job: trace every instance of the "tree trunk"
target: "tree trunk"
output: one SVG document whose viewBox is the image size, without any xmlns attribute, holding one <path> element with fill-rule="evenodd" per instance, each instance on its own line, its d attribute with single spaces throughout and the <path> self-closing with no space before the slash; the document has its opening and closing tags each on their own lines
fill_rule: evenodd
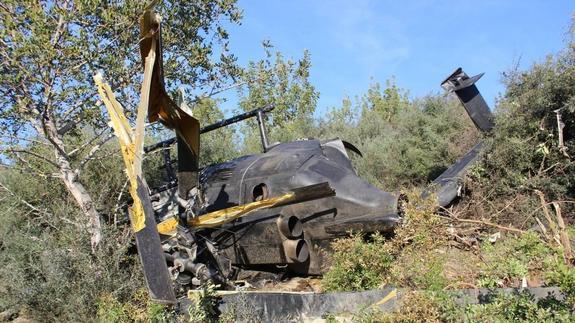
<svg viewBox="0 0 575 323">
<path fill-rule="evenodd" d="M 79 207 L 88 218 L 88 231 L 91 237 L 90 239 L 92 251 L 94 251 L 102 238 L 102 231 L 99 213 L 97 211 L 90 195 L 82 183 L 78 181 L 78 174 L 71 166 L 66 152 L 64 144 L 57 131 L 57 128 L 52 118 L 43 117 L 41 121 L 37 119 L 32 119 L 31 122 L 39 133 L 44 135 L 53 145 L 56 159 L 56 163 L 61 178 L 69 192 L 71 193 Z"/>
<path fill-rule="evenodd" d="M 102 238 L 102 231 L 100 219 L 100 216 L 95 207 L 92 199 L 82 183 L 77 180 L 77 175 L 71 168 L 68 161 L 63 157 L 58 158 L 58 163 L 62 177 L 62 179 L 68 190 L 72 195 L 77 203 L 89 220 L 88 230 L 91 236 L 91 243 L 92 251 L 94 251 Z"/>
</svg>

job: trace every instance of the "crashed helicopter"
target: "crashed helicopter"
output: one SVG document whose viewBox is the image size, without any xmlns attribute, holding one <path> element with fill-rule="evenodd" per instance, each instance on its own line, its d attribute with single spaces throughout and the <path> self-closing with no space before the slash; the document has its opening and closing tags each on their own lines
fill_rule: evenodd
<svg viewBox="0 0 575 323">
<path fill-rule="evenodd" d="M 129 212 L 139 254 L 151 298 L 157 302 L 174 303 L 177 295 L 208 281 L 228 287 L 241 270 L 286 271 L 302 275 L 320 275 L 326 270 L 326 250 L 333 239 L 344 235 L 351 230 L 367 233 L 392 231 L 401 220 L 404 198 L 400 193 L 382 191 L 357 176 L 348 153 L 362 154 L 354 145 L 341 139 L 322 140 L 312 139 L 270 144 L 266 136 L 265 115 L 274 107 L 264 107 L 203 127 L 184 106 L 176 104 L 166 92 L 163 79 L 161 30 L 158 16 L 151 10 L 146 10 L 140 21 L 140 50 L 145 70 L 135 128 L 131 127 L 112 91 L 99 75 L 94 77 L 100 96 L 108 110 L 114 131 L 119 140 L 129 179 L 133 203 Z M 223 163 L 199 168 L 200 135 L 255 116 L 262 141 L 262 153 L 240 157 Z M 493 126 L 493 116 L 474 83 L 483 75 L 469 77 L 460 67 L 440 84 L 446 91 L 455 93 L 479 130 L 489 132 Z M 457 198 L 465 172 L 477 159 L 483 145 L 479 143 L 436 179 L 424 194 L 436 196 L 439 205 L 446 206 Z M 166 177 L 165 185 L 149 189 L 142 174 L 143 153 L 159 152 L 164 156 Z M 177 133 L 174 138 L 144 147 L 143 136 L 146 116 L 150 123 L 158 121 Z M 173 168 L 168 149 L 175 145 L 177 150 L 177 169 Z"/>
</svg>

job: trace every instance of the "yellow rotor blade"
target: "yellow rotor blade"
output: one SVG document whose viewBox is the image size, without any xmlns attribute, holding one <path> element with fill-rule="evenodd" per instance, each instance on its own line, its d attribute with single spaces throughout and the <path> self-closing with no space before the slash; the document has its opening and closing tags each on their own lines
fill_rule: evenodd
<svg viewBox="0 0 575 323">
<path fill-rule="evenodd" d="M 223 225 L 248 214 L 254 211 L 273 207 L 287 202 L 294 199 L 295 193 L 290 192 L 283 195 L 242 205 L 232 207 L 205 214 L 188 220 L 188 225 L 195 228 L 211 228 Z M 157 228 L 159 233 L 165 235 L 174 235 L 178 222 L 176 218 L 171 218 L 158 223 Z"/>
</svg>

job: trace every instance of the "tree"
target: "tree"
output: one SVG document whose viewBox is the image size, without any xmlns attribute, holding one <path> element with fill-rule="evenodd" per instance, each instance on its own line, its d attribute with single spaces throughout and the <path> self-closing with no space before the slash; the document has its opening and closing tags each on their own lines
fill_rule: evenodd
<svg viewBox="0 0 575 323">
<path fill-rule="evenodd" d="M 409 105 L 408 94 L 406 90 L 400 88 L 395 84 L 395 80 L 393 78 L 386 81 L 386 88 L 382 91 L 379 83 L 375 83 L 371 84 L 366 95 L 362 96 L 362 108 L 365 109 L 377 112 L 385 121 L 389 122 L 393 117 L 397 116 L 399 111 L 406 109 Z"/>
<path fill-rule="evenodd" d="M 201 135 L 200 138 L 201 142 L 200 161 L 200 167 L 206 166 L 212 164 L 224 162 L 234 158 L 238 156 L 239 151 L 236 147 L 235 142 L 236 129 L 230 125 Z M 194 106 L 193 112 L 194 116 L 200 121 L 203 126 L 217 122 L 224 119 L 224 114 L 219 107 L 216 100 L 210 99 L 204 99 Z"/>
<path fill-rule="evenodd" d="M 92 79 L 93 73 L 103 69 L 113 88 L 118 90 L 117 96 L 128 111 L 134 111 L 137 101 L 139 82 L 141 78 L 141 60 L 137 49 L 138 33 L 138 18 L 146 3 L 134 0 L 101 2 L 87 0 L 25 1 L 8 0 L 0 4 L 0 54 L 2 61 L 0 68 L 0 124 L 3 161 L 10 166 L 17 162 L 29 172 L 59 178 L 88 219 L 92 248 L 96 247 L 102 238 L 100 217 L 91 194 L 79 176 L 88 163 L 101 157 L 100 150 L 112 136 L 108 128 L 106 115 L 97 98 Z M 196 0 L 192 1 L 165 1 L 156 8 L 168 23 L 163 28 L 165 72 L 166 79 L 177 78 L 178 82 L 167 82 L 171 91 L 182 84 L 189 94 L 193 89 L 197 99 L 215 93 L 226 86 L 240 72 L 227 48 L 228 35 L 224 27 L 225 22 L 239 23 L 241 12 L 236 6 L 235 0 Z M 39 154 L 29 147 L 31 142 L 48 148 L 51 154 Z M 40 161 L 49 167 L 43 171 L 31 166 L 31 160 Z M 76 139 L 87 132 L 93 135 L 79 143 Z"/>
<path fill-rule="evenodd" d="M 319 94 L 309 80 L 311 64 L 311 58 L 308 51 L 304 51 L 302 58 L 296 61 L 290 59 L 286 60 L 279 51 L 273 51 L 273 46 L 265 40 L 263 44 L 266 57 L 262 60 L 250 62 L 244 73 L 243 78 L 245 85 L 239 89 L 240 100 L 239 104 L 243 112 L 270 105 L 275 107 L 274 112 L 267 114 L 267 124 L 271 142 L 293 140 L 299 137 L 308 137 L 313 130 L 313 114 L 316 107 Z M 255 131 L 255 122 L 248 122 L 248 127 L 244 129 L 246 150 L 253 152 L 259 145 L 259 138 Z"/>
</svg>

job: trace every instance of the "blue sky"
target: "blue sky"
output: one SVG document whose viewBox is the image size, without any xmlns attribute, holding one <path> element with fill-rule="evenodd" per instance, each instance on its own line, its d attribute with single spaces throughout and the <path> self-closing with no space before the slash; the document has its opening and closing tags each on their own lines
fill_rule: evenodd
<svg viewBox="0 0 575 323">
<path fill-rule="evenodd" d="M 459 65 L 469 74 L 487 73 L 477 84 L 489 104 L 493 105 L 496 96 L 504 90 L 501 81 L 501 73 L 519 62 L 521 68 L 527 68 L 534 62 L 543 60 L 547 54 L 555 53 L 564 47 L 575 6 L 575 1 L 526 1 L 454 1 L 426 0 L 404 1 L 349 0 L 269 1 L 239 0 L 244 16 L 242 25 L 230 28 L 231 49 L 238 57 L 241 64 L 264 57 L 261 40 L 268 39 L 287 57 L 299 58 L 305 49 L 310 51 L 312 59 L 311 80 L 320 93 L 317 115 L 322 114 L 328 107 L 338 107 L 345 96 L 353 97 L 365 93 L 372 82 L 384 82 L 394 76 L 398 85 L 409 90 L 412 98 L 440 91 L 439 83 Z M 232 110 L 235 100 L 231 98 L 223 107 Z"/>
</svg>

